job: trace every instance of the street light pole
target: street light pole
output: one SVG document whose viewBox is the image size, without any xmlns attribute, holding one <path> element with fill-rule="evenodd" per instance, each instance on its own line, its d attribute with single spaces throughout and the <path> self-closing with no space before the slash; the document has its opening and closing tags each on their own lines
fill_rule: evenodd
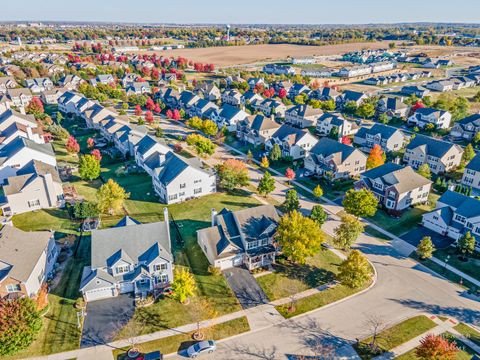
<svg viewBox="0 0 480 360">
<path fill-rule="evenodd" d="M 443 274 L 447 273 L 446 272 L 447 264 L 449 260 L 450 256 L 451 255 L 447 255 L 446 260 L 445 258 L 444 265 Z"/>
</svg>

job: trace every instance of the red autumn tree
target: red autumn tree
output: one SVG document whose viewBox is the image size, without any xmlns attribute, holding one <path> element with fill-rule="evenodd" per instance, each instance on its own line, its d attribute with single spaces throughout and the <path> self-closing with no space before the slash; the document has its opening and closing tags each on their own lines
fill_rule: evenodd
<svg viewBox="0 0 480 360">
<path fill-rule="evenodd" d="M 99 162 L 101 161 L 102 157 L 101 153 L 99 149 L 94 149 L 91 151 L 91 155 L 96 158 Z"/>
<path fill-rule="evenodd" d="M 151 111 L 149 109 L 147 112 L 146 110 L 145 117 L 145 121 L 150 124 L 152 124 L 154 120 L 154 117 Z"/>
<path fill-rule="evenodd" d="M 159 104 L 157 103 L 154 108 L 153 111 L 158 114 L 159 113 L 161 112 L 161 108 Z"/>
<path fill-rule="evenodd" d="M 420 346 L 416 349 L 415 353 L 417 357 L 423 360 L 429 360 L 433 359 L 444 360 L 451 360 L 456 359 L 457 354 L 459 350 L 457 346 L 454 342 L 450 342 L 446 339 L 439 335 L 430 334 L 423 338 L 420 342 Z"/>
<path fill-rule="evenodd" d="M 181 116 L 179 110 L 177 109 L 175 109 L 172 114 L 172 117 L 170 117 L 174 120 L 180 120 Z"/>
<path fill-rule="evenodd" d="M 348 137 L 347 136 L 343 136 L 341 140 L 341 143 L 346 145 L 350 145 L 352 144 L 352 140 Z"/>
<path fill-rule="evenodd" d="M 140 106 L 140 105 L 137 104 L 135 107 L 135 108 L 134 112 L 136 116 L 141 116 L 142 112 L 142 110 Z"/>
<path fill-rule="evenodd" d="M 90 149 L 94 147 L 95 143 L 94 144 L 94 139 L 92 138 L 88 138 L 87 141 L 87 147 Z"/>
<path fill-rule="evenodd" d="M 294 179 L 296 175 L 294 171 L 294 170 L 290 169 L 292 168 L 287 168 L 285 172 L 285 177 L 290 181 Z"/>
<path fill-rule="evenodd" d="M 271 89 L 264 90 L 263 95 L 264 97 L 269 98 L 273 97 L 275 94 L 275 92 L 273 88 L 269 88 Z"/>
<path fill-rule="evenodd" d="M 166 112 L 166 116 L 168 119 L 172 119 L 173 118 L 173 114 L 172 110 L 168 109 Z"/>
<path fill-rule="evenodd" d="M 286 89 L 282 88 L 281 88 L 278 93 L 278 95 L 280 99 L 284 99 L 287 95 L 287 93 Z"/>
<path fill-rule="evenodd" d="M 320 88 L 320 84 L 318 80 L 314 80 L 311 84 L 311 89 L 316 90 L 316 89 Z"/>
<path fill-rule="evenodd" d="M 69 137 L 66 143 L 66 149 L 68 153 L 77 153 L 80 151 L 80 147 L 77 141 L 73 136 L 69 136 Z"/>
<path fill-rule="evenodd" d="M 418 110 L 418 109 L 425 108 L 425 106 L 421 101 L 417 101 L 412 107 L 412 111 L 414 112 Z"/>
<path fill-rule="evenodd" d="M 260 83 L 257 83 L 254 88 L 254 93 L 261 94 L 264 90 L 264 85 Z"/>
<path fill-rule="evenodd" d="M 154 68 L 153 70 L 152 68 L 151 76 L 153 80 L 159 80 L 160 75 L 158 70 Z"/>
<path fill-rule="evenodd" d="M 146 105 L 145 105 L 147 109 L 151 111 L 155 108 L 155 104 L 153 100 L 149 97 L 148 96 L 146 103 Z"/>
<path fill-rule="evenodd" d="M 32 98 L 31 102 L 27 105 L 26 109 L 25 109 L 27 113 L 32 114 L 36 116 L 40 115 L 44 113 L 44 107 L 42 101 L 36 96 Z"/>
<path fill-rule="evenodd" d="M 375 144 L 371 150 L 367 160 L 367 164 L 366 165 L 367 169 L 370 169 L 375 168 L 384 164 L 385 163 L 385 159 L 383 151 L 380 146 L 381 145 Z"/>
</svg>

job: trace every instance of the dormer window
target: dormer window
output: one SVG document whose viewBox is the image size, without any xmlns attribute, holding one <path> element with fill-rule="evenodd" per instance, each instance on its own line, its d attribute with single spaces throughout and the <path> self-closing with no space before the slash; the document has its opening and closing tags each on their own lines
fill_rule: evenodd
<svg viewBox="0 0 480 360">
<path fill-rule="evenodd" d="M 115 268 L 115 271 L 116 275 L 125 274 L 123 273 L 128 273 L 130 270 L 130 266 L 128 265 L 120 265 Z"/>
</svg>

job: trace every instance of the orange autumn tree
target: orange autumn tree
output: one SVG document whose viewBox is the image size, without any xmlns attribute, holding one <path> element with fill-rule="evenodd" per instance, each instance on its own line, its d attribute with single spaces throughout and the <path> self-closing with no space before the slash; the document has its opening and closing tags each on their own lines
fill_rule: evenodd
<svg viewBox="0 0 480 360">
<path fill-rule="evenodd" d="M 379 145 L 375 144 L 371 150 L 367 160 L 366 167 L 368 169 L 370 169 L 375 168 L 384 164 L 385 162 L 385 157 L 383 151 Z"/>
<path fill-rule="evenodd" d="M 220 186 L 225 189 L 230 190 L 243 187 L 249 185 L 249 179 L 248 170 L 246 166 L 245 162 L 235 159 L 228 159 L 222 164 L 217 167 L 217 171 L 220 181 Z"/>
<path fill-rule="evenodd" d="M 457 358 L 457 354 L 459 350 L 455 342 L 450 342 L 446 339 L 440 335 L 429 334 L 424 338 L 420 342 L 420 346 L 416 349 L 415 353 L 418 358 L 424 360 L 436 359 L 447 360 L 453 360 Z"/>
</svg>

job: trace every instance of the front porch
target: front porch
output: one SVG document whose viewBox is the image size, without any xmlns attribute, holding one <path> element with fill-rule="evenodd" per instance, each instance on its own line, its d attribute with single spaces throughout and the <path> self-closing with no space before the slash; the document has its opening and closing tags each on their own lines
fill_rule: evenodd
<svg viewBox="0 0 480 360">
<path fill-rule="evenodd" d="M 275 264 L 276 250 L 272 246 L 268 246 L 265 248 L 259 249 L 259 251 L 247 252 L 247 253 L 244 259 L 244 263 L 248 270 L 253 270 L 258 268 L 265 267 Z"/>
</svg>

